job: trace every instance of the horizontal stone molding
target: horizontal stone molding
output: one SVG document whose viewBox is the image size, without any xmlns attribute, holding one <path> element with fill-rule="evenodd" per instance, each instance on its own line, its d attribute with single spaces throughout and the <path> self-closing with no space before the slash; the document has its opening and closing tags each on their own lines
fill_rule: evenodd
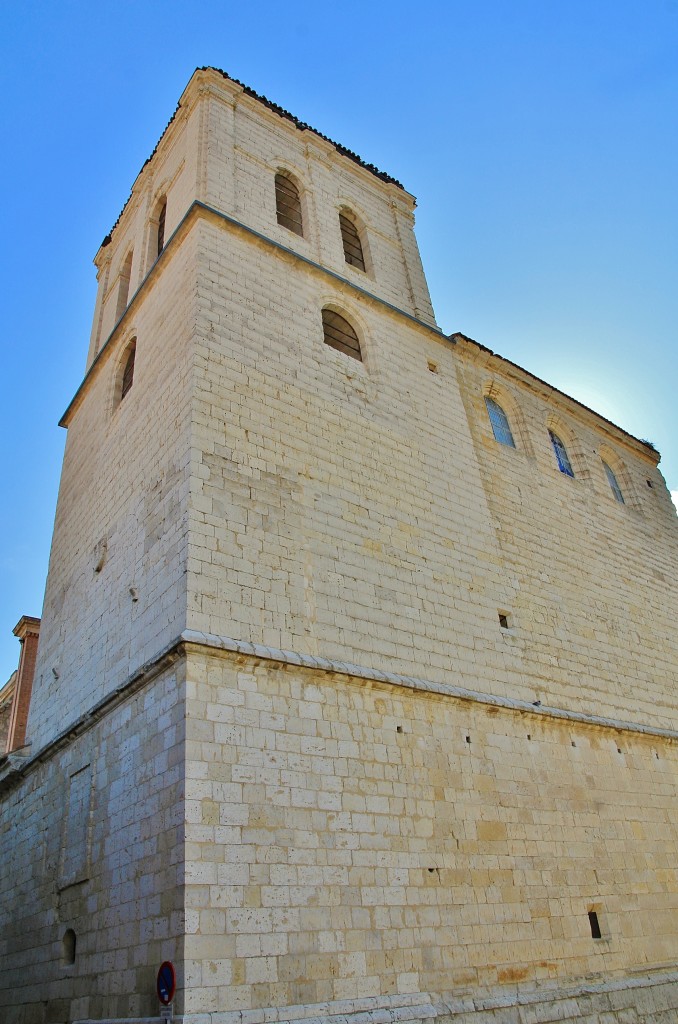
<svg viewBox="0 0 678 1024">
<path fill-rule="evenodd" d="M 223 651 L 296 666 L 313 670 L 359 678 L 492 706 L 539 717 L 554 718 L 575 723 L 650 736 L 657 736 L 667 739 L 678 740 L 678 730 L 644 725 L 624 720 L 594 715 L 493 694 L 458 686 L 390 672 L 312 655 L 278 649 L 246 641 L 186 629 L 180 637 L 185 644 L 195 645 L 214 651 Z"/>
<path fill-rule="evenodd" d="M 444 335 L 441 329 L 428 323 L 325 266 L 288 247 L 225 213 L 198 200 L 194 200 L 166 242 L 163 249 L 130 299 L 126 308 L 92 362 L 83 380 L 59 421 L 60 426 L 67 427 L 86 390 L 89 382 L 109 355 L 112 340 L 116 337 L 121 326 L 128 321 L 132 311 L 156 274 L 160 266 L 165 264 L 197 218 L 212 218 L 233 231 L 251 238 L 273 250 L 344 286 L 408 322 L 451 347 L 457 344 L 454 337 Z"/>
<path fill-rule="evenodd" d="M 153 659 L 142 666 L 125 681 L 70 724 L 51 741 L 33 754 L 29 745 L 0 759 L 0 795 L 38 764 L 47 760 L 57 751 L 102 719 L 105 714 L 134 694 L 177 660 L 188 647 L 214 654 L 231 654 L 298 667 L 304 669 L 361 679 L 494 707 L 547 719 L 554 719 L 621 732 L 678 740 L 678 730 L 644 725 L 624 720 L 589 714 L 488 693 L 454 685 L 385 671 L 355 664 L 276 648 L 243 640 L 186 629 Z"/>
</svg>

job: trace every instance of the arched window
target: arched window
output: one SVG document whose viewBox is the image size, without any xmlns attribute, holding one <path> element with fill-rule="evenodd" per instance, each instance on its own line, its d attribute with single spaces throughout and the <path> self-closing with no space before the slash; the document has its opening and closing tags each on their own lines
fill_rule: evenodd
<svg viewBox="0 0 678 1024">
<path fill-rule="evenodd" d="M 325 307 L 322 311 L 322 317 L 324 340 L 327 345 L 362 362 L 362 357 L 359 339 L 351 324 L 339 314 Z"/>
<path fill-rule="evenodd" d="M 345 259 L 347 263 L 363 271 L 367 270 L 366 269 L 362 245 L 356 225 L 350 217 L 343 213 L 339 213 L 339 220 L 342 238 Z"/>
<path fill-rule="evenodd" d="M 506 414 L 501 406 L 489 396 L 485 396 L 485 401 L 490 421 L 495 439 L 500 443 L 512 447 L 516 447 L 515 443 Z"/>
<path fill-rule="evenodd" d="M 159 256 L 164 248 L 165 236 L 166 210 L 167 205 L 166 200 L 163 200 L 158 214 L 157 235 L 157 250 L 156 255 Z"/>
<path fill-rule="evenodd" d="M 120 273 L 118 289 L 118 294 L 116 310 L 116 323 L 125 311 L 128 304 L 133 254 L 131 250 L 125 260 L 125 261 Z"/>
<path fill-rule="evenodd" d="M 603 466 L 612 492 L 616 500 L 621 503 L 625 503 L 622 491 L 615 474 L 610 466 L 603 459 Z"/>
<path fill-rule="evenodd" d="M 570 461 L 566 448 L 561 439 L 551 430 L 549 430 L 549 435 L 560 471 L 570 477 L 574 477 L 574 473 Z"/>
<path fill-rule="evenodd" d="M 288 175 L 278 172 L 275 176 L 276 210 L 278 223 L 297 234 L 303 237 L 303 226 L 301 200 L 298 188 Z"/>
<path fill-rule="evenodd" d="M 131 388 L 133 383 L 135 359 L 136 341 L 133 341 L 130 346 L 124 367 L 122 378 L 120 396 L 120 401 L 123 400 Z"/>
</svg>

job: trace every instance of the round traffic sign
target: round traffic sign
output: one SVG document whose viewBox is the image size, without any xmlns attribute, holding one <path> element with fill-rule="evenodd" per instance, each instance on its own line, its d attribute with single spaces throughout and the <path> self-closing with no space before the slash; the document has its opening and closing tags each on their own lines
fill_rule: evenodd
<svg viewBox="0 0 678 1024">
<path fill-rule="evenodd" d="M 165 961 L 161 965 L 158 971 L 157 978 L 157 992 L 160 1002 L 164 1005 L 171 1003 L 175 993 L 176 983 L 175 970 L 173 964 L 169 961 Z"/>
</svg>

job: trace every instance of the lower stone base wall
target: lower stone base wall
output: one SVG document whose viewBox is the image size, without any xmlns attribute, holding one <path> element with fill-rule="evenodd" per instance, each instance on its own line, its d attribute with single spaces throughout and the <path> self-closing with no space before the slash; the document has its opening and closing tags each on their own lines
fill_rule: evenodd
<svg viewBox="0 0 678 1024">
<path fill-rule="evenodd" d="M 233 1011 L 245 1020 L 268 1007 L 333 1006 L 344 1000 L 373 999 L 380 1005 L 428 992 L 450 1001 L 464 994 L 562 990 L 576 978 L 627 978 L 645 964 L 649 972 L 670 969 L 678 962 L 678 821 L 675 814 L 677 749 L 670 740 L 482 705 L 407 686 L 378 685 L 364 679 L 225 654 L 220 658 L 194 651 L 187 667 L 185 1015 L 206 1022 Z M 497 1020 L 510 1020 L 509 1009 L 497 1009 Z"/>
<path fill-rule="evenodd" d="M 563 1024 L 668 1024 L 678 1021 L 678 975 L 661 975 L 654 980 L 647 978 L 574 988 L 550 993 L 520 993 L 509 998 L 494 1001 L 474 1000 L 468 1005 L 449 1005 L 438 1014 L 436 1024 L 498 1024 L 549 1024 L 554 1021 Z"/>
<path fill-rule="evenodd" d="M 239 1013 L 228 1011 L 188 1014 L 173 1018 L 174 1024 L 554 1024 L 674 1024 L 678 1019 L 678 973 L 653 972 L 639 976 L 545 991 L 515 991 L 498 996 L 470 997 L 457 1000 L 429 1001 L 419 994 L 390 1000 L 367 999 L 347 1000 L 301 1007 L 269 1007 L 262 1010 Z M 74 1024 L 156 1024 L 157 1017 L 132 1020 L 81 1020 Z"/>
<path fill-rule="evenodd" d="M 77 1018 L 133 1018 L 158 1013 L 155 980 L 158 965 L 167 958 L 180 964 L 183 946 L 183 707 L 176 672 L 170 668 L 90 727 L 84 728 L 32 763 L 28 754 L 10 775 L 11 764 L 5 766 L 4 790 L 0 794 L 0 1024 L 69 1024 Z"/>
</svg>

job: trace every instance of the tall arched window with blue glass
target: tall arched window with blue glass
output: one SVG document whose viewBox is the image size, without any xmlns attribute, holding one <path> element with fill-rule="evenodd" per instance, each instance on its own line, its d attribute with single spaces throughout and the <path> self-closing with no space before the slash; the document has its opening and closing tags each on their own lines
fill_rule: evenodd
<svg viewBox="0 0 678 1024">
<path fill-rule="evenodd" d="M 494 437 L 499 443 L 515 448 L 516 446 L 507 416 L 504 410 L 495 400 L 488 396 L 485 396 L 485 402 Z"/>
<path fill-rule="evenodd" d="M 549 435 L 555 454 L 558 467 L 562 473 L 574 478 L 574 472 L 565 446 L 560 437 L 551 430 L 549 430 Z"/>
</svg>

